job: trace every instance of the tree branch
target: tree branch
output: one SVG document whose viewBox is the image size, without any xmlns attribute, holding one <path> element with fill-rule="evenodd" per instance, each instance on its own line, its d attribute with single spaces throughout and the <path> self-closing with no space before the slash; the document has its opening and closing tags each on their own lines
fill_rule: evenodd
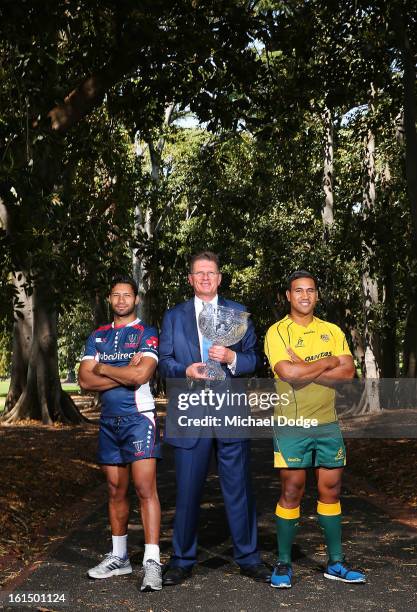
<svg viewBox="0 0 417 612">
<path fill-rule="evenodd" d="M 49 111 L 48 116 L 51 122 L 51 127 L 54 132 L 59 133 L 64 133 L 70 129 L 102 103 L 105 93 L 121 79 L 138 66 L 138 57 L 136 53 L 129 52 L 121 47 L 119 56 L 123 60 L 117 59 L 105 69 L 97 74 L 88 76 L 72 91 L 65 98 L 63 103 L 59 104 Z"/>
<path fill-rule="evenodd" d="M 64 133 L 80 121 L 85 116 L 102 103 L 106 89 L 105 81 L 102 77 L 93 75 L 88 77 L 75 89 L 65 98 L 63 103 L 56 106 L 47 115 L 51 121 L 51 127 L 54 132 Z"/>
</svg>

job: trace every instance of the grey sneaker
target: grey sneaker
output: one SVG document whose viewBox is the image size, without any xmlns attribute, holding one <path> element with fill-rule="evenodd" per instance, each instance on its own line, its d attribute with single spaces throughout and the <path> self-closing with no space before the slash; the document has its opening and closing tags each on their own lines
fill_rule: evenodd
<svg viewBox="0 0 417 612">
<path fill-rule="evenodd" d="M 144 592 L 158 591 L 162 589 L 162 567 L 159 563 L 152 559 L 148 559 L 144 565 L 144 575 L 143 580 L 141 586 L 141 591 Z"/>
<path fill-rule="evenodd" d="M 88 570 L 88 577 L 96 579 L 104 579 L 112 576 L 123 575 L 132 573 L 132 569 L 129 558 L 123 559 L 111 553 L 107 553 L 102 562 L 96 566 Z"/>
</svg>

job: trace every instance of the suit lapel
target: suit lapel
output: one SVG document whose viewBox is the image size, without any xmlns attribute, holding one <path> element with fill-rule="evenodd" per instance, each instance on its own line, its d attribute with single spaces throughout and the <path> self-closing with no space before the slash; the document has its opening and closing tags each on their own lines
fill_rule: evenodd
<svg viewBox="0 0 417 612">
<path fill-rule="evenodd" d="M 194 298 L 184 303 L 183 318 L 183 323 L 185 334 L 185 340 L 189 347 L 192 357 L 192 363 L 200 362 L 201 358 L 196 319 L 194 302 Z"/>
</svg>

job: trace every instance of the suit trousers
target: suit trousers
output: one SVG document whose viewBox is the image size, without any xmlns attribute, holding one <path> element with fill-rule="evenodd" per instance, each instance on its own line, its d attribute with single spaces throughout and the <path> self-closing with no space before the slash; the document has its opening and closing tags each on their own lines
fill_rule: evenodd
<svg viewBox="0 0 417 612">
<path fill-rule="evenodd" d="M 241 566 L 256 564 L 260 562 L 257 544 L 256 507 L 251 485 L 250 470 L 250 440 L 225 441 L 211 438 L 200 438 L 194 447 L 187 449 L 175 447 L 175 460 L 177 487 L 176 510 L 174 524 L 173 546 L 174 550 L 169 565 L 190 568 L 197 562 L 197 537 L 201 498 L 206 479 L 213 447 L 216 455 L 220 484 L 224 500 L 225 508 L 233 543 L 234 559 Z"/>
</svg>

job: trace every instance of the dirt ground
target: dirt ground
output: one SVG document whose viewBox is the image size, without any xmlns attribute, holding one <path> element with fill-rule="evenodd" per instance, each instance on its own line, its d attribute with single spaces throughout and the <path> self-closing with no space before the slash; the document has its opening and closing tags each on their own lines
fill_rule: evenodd
<svg viewBox="0 0 417 612">
<path fill-rule="evenodd" d="M 97 487 L 102 481 L 102 474 L 95 462 L 96 441 L 98 429 L 96 425 L 87 425 L 78 427 L 58 426 L 42 426 L 35 422 L 27 422 L 17 425 L 0 427 L 0 586 L 10 566 L 15 564 L 24 565 L 50 543 L 50 538 L 45 538 L 43 532 L 47 523 L 56 520 L 53 532 L 56 536 L 70 528 L 71 524 L 77 517 L 68 512 L 71 506 L 83 498 L 86 492 Z"/>
<path fill-rule="evenodd" d="M 79 514 L 74 511 L 75 506 L 103 482 L 102 474 L 95 462 L 98 426 L 94 424 L 74 427 L 64 426 L 42 426 L 35 422 L 26 422 L 19 425 L 0 426 L 0 571 L 0 586 L 15 574 L 11 568 L 20 569 L 50 544 L 51 540 L 62 537 L 77 521 Z M 378 440 L 354 439 L 348 441 L 349 472 L 364 479 L 388 495 L 399 498 L 411 508 L 417 507 L 417 476 L 414 467 L 417 463 L 417 440 Z"/>
<path fill-rule="evenodd" d="M 347 449 L 347 460 L 348 466 L 346 470 L 367 481 L 388 497 L 400 500 L 412 508 L 417 508 L 417 474 L 415 468 L 417 464 L 417 439 L 374 439 L 351 439 L 346 441 Z"/>
</svg>

